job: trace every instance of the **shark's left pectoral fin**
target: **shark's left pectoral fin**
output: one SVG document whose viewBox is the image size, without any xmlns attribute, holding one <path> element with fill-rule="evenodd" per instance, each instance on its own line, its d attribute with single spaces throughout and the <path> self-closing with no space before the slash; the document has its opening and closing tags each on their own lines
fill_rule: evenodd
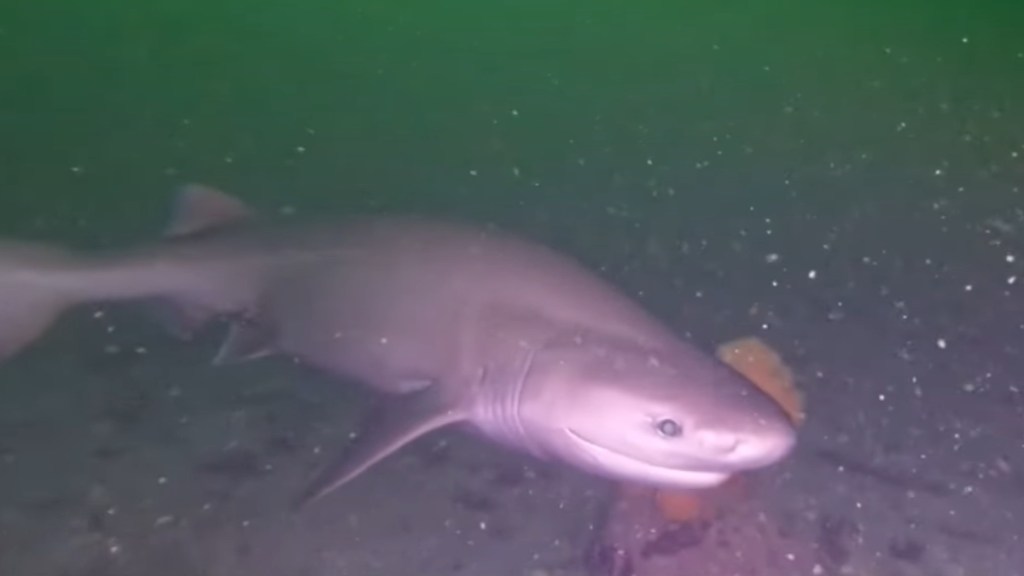
<svg viewBox="0 0 1024 576">
<path fill-rule="evenodd" d="M 458 406 L 442 398 L 435 387 L 431 386 L 423 390 L 393 399 L 387 399 L 381 409 L 372 411 L 360 433 L 338 456 L 329 462 L 293 503 L 297 510 L 319 499 L 353 479 L 372 466 L 418 438 L 439 428 L 465 420 L 466 416 Z"/>
<path fill-rule="evenodd" d="M 213 361 L 213 365 L 223 365 L 239 363 L 257 359 L 275 353 L 276 333 L 272 327 L 258 320 L 248 319 L 242 319 L 233 322 L 225 339 Z"/>
</svg>

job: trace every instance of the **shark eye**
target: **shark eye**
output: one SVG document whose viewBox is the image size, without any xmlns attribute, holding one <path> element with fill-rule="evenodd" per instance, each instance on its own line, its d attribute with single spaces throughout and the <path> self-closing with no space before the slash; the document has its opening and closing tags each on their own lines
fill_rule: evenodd
<svg viewBox="0 0 1024 576">
<path fill-rule="evenodd" d="M 667 437 L 679 437 L 682 433 L 682 428 L 675 420 L 669 419 L 662 419 L 656 423 L 656 428 L 661 435 Z"/>
</svg>

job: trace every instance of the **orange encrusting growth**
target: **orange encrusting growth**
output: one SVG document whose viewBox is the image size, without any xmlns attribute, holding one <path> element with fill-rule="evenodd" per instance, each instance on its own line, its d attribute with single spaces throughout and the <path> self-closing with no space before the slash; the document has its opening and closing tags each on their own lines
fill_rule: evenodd
<svg viewBox="0 0 1024 576">
<path fill-rule="evenodd" d="M 742 500 L 749 492 L 748 480 L 742 475 L 734 475 L 718 486 L 709 489 L 689 491 L 680 490 L 656 489 L 654 496 L 656 506 L 662 517 L 669 521 L 676 522 L 684 522 L 698 520 L 711 520 L 718 516 L 732 503 Z"/>
<path fill-rule="evenodd" d="M 747 337 L 721 344 L 716 351 L 718 358 L 745 376 L 778 403 L 798 426 L 803 423 L 805 416 L 803 396 L 795 386 L 792 372 L 773 349 L 756 337 Z M 742 498 L 748 492 L 747 482 L 744 476 L 738 475 L 730 478 L 724 483 L 714 488 L 696 491 L 657 489 L 654 496 L 658 510 L 666 520 L 677 522 L 711 519 L 718 515 L 725 506 Z"/>
<path fill-rule="evenodd" d="M 797 426 L 801 425 L 805 419 L 804 402 L 803 396 L 795 385 L 792 372 L 775 350 L 756 337 L 748 337 L 721 344 L 716 351 L 718 358 L 742 374 L 772 398 L 782 407 Z"/>
</svg>

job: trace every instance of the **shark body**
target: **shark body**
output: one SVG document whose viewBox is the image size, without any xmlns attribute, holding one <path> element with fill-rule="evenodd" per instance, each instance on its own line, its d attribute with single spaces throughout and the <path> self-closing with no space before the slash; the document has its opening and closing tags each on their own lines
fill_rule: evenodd
<svg viewBox="0 0 1024 576">
<path fill-rule="evenodd" d="M 144 299 L 159 306 L 163 323 L 178 334 L 190 334 L 216 315 L 231 319 L 231 329 L 215 360 L 220 365 L 280 353 L 393 396 L 356 439 L 301 493 L 300 505 L 320 498 L 417 438 L 447 425 L 464 424 L 487 438 L 545 459 L 558 460 L 607 478 L 677 488 L 711 487 L 737 472 L 771 465 L 789 454 L 795 442 L 794 426 L 781 408 L 742 375 L 679 337 L 628 297 L 572 259 L 536 243 L 491 228 L 408 216 L 384 216 L 321 222 L 263 222 L 246 204 L 217 190 L 195 185 L 184 188 L 165 239 L 150 245 L 106 253 L 84 254 L 39 244 L 0 240 L 0 357 L 12 355 L 41 335 L 64 309 L 83 302 Z"/>
</svg>

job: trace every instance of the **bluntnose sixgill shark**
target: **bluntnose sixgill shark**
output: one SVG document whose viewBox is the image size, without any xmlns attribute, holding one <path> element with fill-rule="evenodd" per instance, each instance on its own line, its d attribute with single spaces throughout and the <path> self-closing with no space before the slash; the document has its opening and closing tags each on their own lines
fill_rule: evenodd
<svg viewBox="0 0 1024 576">
<path fill-rule="evenodd" d="M 51 246 L 15 241 L 0 241 L 0 356 L 11 356 L 42 334 L 64 309 L 82 302 L 139 299 L 162 303 L 164 323 L 179 332 L 191 332 L 216 315 L 230 320 L 231 328 L 214 362 L 224 364 L 280 353 L 395 396 L 343 453 L 320 473 L 298 500 L 306 504 L 345 484 L 406 444 L 440 427 L 462 422 L 492 440 L 544 458 L 558 460 L 607 478 L 671 487 L 714 487 L 736 472 L 768 466 L 785 457 L 795 444 L 795 429 L 781 407 L 739 373 L 680 338 L 632 300 L 570 258 L 535 243 L 490 228 L 410 216 L 378 216 L 326 222 L 262 222 L 250 208 L 232 196 L 198 184 L 183 188 L 164 239 L 147 246 L 106 254 L 83 254 Z"/>
</svg>

